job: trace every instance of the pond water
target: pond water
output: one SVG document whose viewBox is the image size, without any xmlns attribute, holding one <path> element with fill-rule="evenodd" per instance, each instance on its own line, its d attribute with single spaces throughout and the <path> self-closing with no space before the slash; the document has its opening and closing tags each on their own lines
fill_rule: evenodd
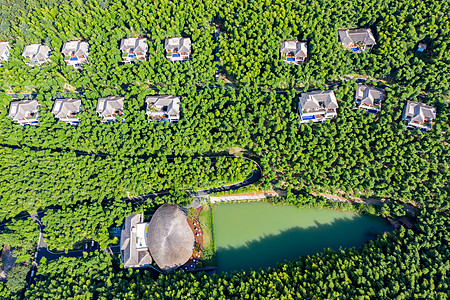
<svg viewBox="0 0 450 300">
<path fill-rule="evenodd" d="M 377 234 L 394 230 L 387 220 L 378 217 L 363 215 L 351 212 L 343 212 L 334 210 L 309 208 L 300 209 L 294 206 L 282 206 L 261 202 L 244 203 L 222 204 L 214 206 L 214 222 L 218 267 L 219 272 L 238 271 L 242 269 L 246 271 L 276 266 L 277 261 L 281 263 L 285 260 L 294 260 L 301 256 L 314 254 L 327 248 L 336 249 L 347 249 L 354 246 L 358 247 L 370 239 L 375 239 Z"/>
</svg>

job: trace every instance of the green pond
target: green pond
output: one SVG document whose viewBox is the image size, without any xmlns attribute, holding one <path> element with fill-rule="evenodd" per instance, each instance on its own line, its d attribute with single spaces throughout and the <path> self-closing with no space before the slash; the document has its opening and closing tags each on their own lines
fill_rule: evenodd
<svg viewBox="0 0 450 300">
<path fill-rule="evenodd" d="M 306 208 L 300 209 L 294 206 L 281 206 L 260 202 L 250 202 L 248 203 L 218 204 L 214 208 L 214 222 L 218 267 L 219 272 L 238 271 L 242 269 L 246 271 L 273 266 L 285 260 L 294 260 L 301 256 L 314 254 L 327 248 L 336 249 L 347 249 L 354 246 L 358 247 L 368 240 L 375 239 L 377 234 L 393 230 L 392 226 L 382 218 L 350 212 L 344 212 L 327 209 Z"/>
</svg>

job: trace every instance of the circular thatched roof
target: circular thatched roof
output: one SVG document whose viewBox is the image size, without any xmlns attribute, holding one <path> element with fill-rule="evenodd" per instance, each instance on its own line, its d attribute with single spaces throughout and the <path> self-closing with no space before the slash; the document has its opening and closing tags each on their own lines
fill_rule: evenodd
<svg viewBox="0 0 450 300">
<path fill-rule="evenodd" d="M 163 270 L 167 271 L 175 269 L 187 262 L 193 253 L 194 245 L 194 235 L 187 222 L 187 218 L 184 212 L 176 205 L 164 204 L 156 210 L 150 221 L 148 229 L 148 246 L 152 257 L 159 267 Z"/>
</svg>

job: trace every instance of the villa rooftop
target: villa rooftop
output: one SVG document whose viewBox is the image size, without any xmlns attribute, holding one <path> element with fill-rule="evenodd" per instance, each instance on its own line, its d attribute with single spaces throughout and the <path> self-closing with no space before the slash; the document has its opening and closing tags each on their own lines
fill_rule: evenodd
<svg viewBox="0 0 450 300">
<path fill-rule="evenodd" d="M 72 55 L 72 54 L 76 56 L 84 56 L 82 55 L 88 56 L 88 53 L 89 45 L 87 42 L 83 41 L 71 41 L 64 43 L 64 44 L 61 52 L 66 55 Z"/>
<path fill-rule="evenodd" d="M 360 29 L 343 29 L 338 31 L 339 39 L 342 44 L 346 50 L 351 50 L 357 53 L 364 51 L 367 49 L 371 49 L 376 43 L 375 39 L 370 28 L 364 28 Z"/>
<path fill-rule="evenodd" d="M 338 30 L 341 43 L 345 46 L 350 46 L 356 44 L 363 44 L 369 46 L 375 45 L 376 43 L 375 39 L 370 28 L 366 28 L 362 29 L 354 29 Z"/>
<path fill-rule="evenodd" d="M 147 243 L 148 237 L 148 227 L 149 223 L 143 223 L 143 213 L 139 214 L 133 214 L 125 218 L 124 226 L 121 232 L 120 243 L 120 250 L 121 250 L 123 266 L 126 268 L 130 267 L 134 268 L 147 267 L 152 263 L 152 259 L 148 251 L 148 247 Z"/>
<path fill-rule="evenodd" d="M 10 54 L 10 50 L 11 48 L 8 42 L 2 41 L 0 43 L 0 61 L 8 61 Z M 0 65 L 1 67 L 1 62 Z"/>
<path fill-rule="evenodd" d="M 120 49 L 125 55 L 122 60 L 127 63 L 131 63 L 132 62 L 136 59 L 140 60 L 144 60 L 146 57 L 148 49 L 148 46 L 145 38 L 126 38 L 121 40 Z"/>
<path fill-rule="evenodd" d="M 157 96 L 147 96 L 145 100 L 147 105 L 146 114 L 154 118 L 166 118 L 171 122 L 178 121 L 180 117 L 180 106 L 179 108 L 180 99 L 179 97 L 168 95 L 159 95 Z"/>
<path fill-rule="evenodd" d="M 21 125 L 37 125 L 38 121 L 38 112 L 39 104 L 37 100 L 20 100 L 18 101 L 14 101 L 10 103 L 9 117 L 16 121 Z"/>
<path fill-rule="evenodd" d="M 331 90 L 325 91 L 322 90 L 318 91 L 314 91 L 310 92 L 302 93 L 299 99 L 299 103 L 298 107 L 299 115 L 301 120 L 300 123 L 306 123 L 311 122 L 315 123 L 320 122 L 331 119 L 337 115 L 336 109 L 338 108 L 338 104 L 334 92 Z"/>
<path fill-rule="evenodd" d="M 384 94 L 385 94 L 384 90 L 373 87 L 370 87 L 365 85 L 359 84 L 356 91 L 355 97 L 355 101 L 359 107 L 357 108 L 365 109 L 369 112 L 374 113 L 378 113 L 381 109 L 381 103 L 385 98 Z"/>
<path fill-rule="evenodd" d="M 81 100 L 77 99 L 56 99 L 53 107 L 52 112 L 56 118 L 67 123 L 71 125 L 78 125 L 79 121 L 79 118 L 73 116 L 81 111 Z"/>
<path fill-rule="evenodd" d="M 177 61 L 181 61 L 189 59 L 191 52 L 191 39 L 189 38 L 177 37 L 174 37 L 170 38 L 166 38 L 165 41 L 165 49 L 167 53 L 166 58 L 173 62 Z"/>
<path fill-rule="evenodd" d="M 89 44 L 84 41 L 71 41 L 64 43 L 61 53 L 65 55 L 65 62 L 70 65 L 77 69 L 81 69 L 80 65 L 88 63 L 89 49 Z"/>
<path fill-rule="evenodd" d="M 281 45 L 280 52 L 282 57 L 286 63 L 302 63 L 306 60 L 307 56 L 307 43 L 305 42 L 294 41 L 290 40 L 292 41 L 283 41 Z"/>
<path fill-rule="evenodd" d="M 45 63 L 49 60 L 50 52 L 51 51 L 49 47 L 44 45 L 38 44 L 32 44 L 30 45 L 26 45 L 24 48 L 22 55 L 23 56 L 30 59 L 30 63 L 27 63 L 28 65 L 41 64 Z"/>
<path fill-rule="evenodd" d="M 134 52 L 147 52 L 148 46 L 145 42 L 146 42 L 146 38 L 125 38 L 121 40 L 120 50 L 123 51 L 127 51 L 131 50 Z"/>
<path fill-rule="evenodd" d="M 433 121 L 436 117 L 436 108 L 419 102 L 413 101 L 408 101 L 404 108 L 403 112 L 402 119 L 407 121 L 407 128 L 411 129 L 415 128 L 419 128 L 422 130 L 431 130 Z"/>
<path fill-rule="evenodd" d="M 320 90 L 322 91 L 317 91 L 302 93 L 299 99 L 301 108 L 306 110 L 323 108 L 326 109 L 334 109 L 338 108 L 337 101 L 333 91 L 324 91 Z"/>
<path fill-rule="evenodd" d="M 122 114 L 124 109 L 124 97 L 120 97 L 111 96 L 107 97 L 99 98 L 98 101 L 96 111 L 100 117 L 102 117 L 104 122 L 113 121 L 117 121 L 116 116 Z"/>
</svg>

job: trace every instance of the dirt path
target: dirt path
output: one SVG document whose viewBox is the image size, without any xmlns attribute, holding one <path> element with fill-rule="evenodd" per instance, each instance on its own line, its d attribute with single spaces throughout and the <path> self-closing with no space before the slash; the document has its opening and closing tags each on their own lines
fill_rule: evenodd
<svg viewBox="0 0 450 300">
<path fill-rule="evenodd" d="M 346 198 L 338 195 L 329 194 L 325 193 L 319 193 L 311 192 L 311 195 L 316 196 L 321 196 L 329 200 L 342 202 L 355 203 L 361 203 L 375 205 L 381 205 L 385 204 L 390 206 L 391 202 L 385 200 L 377 199 L 370 199 L 372 198 L 365 199 L 357 197 L 350 197 Z M 414 215 L 418 208 L 412 205 L 403 204 L 403 210 L 413 215 Z"/>
</svg>

